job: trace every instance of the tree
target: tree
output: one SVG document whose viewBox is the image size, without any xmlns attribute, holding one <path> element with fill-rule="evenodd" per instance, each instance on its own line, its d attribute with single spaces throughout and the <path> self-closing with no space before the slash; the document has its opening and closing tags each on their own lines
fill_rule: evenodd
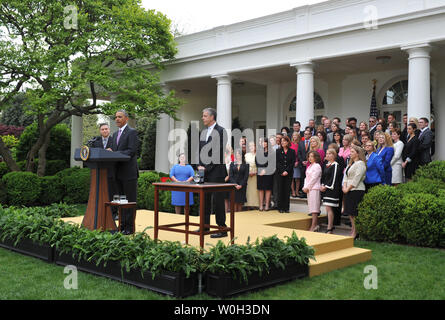
<svg viewBox="0 0 445 320">
<path fill-rule="evenodd" d="M 0 119 L 0 123 L 7 125 L 11 125 L 19 127 L 25 127 L 31 124 L 36 120 L 34 116 L 27 113 L 28 108 L 30 107 L 25 104 L 26 100 L 26 95 L 23 93 L 19 93 L 13 97 L 8 104 L 7 104 L 2 112 Z"/>
<path fill-rule="evenodd" d="M 173 58 L 176 52 L 174 39 L 170 31 L 170 21 L 164 15 L 153 10 L 145 10 L 139 0 L 0 0 L 0 109 L 2 111 L 15 94 L 21 91 L 26 91 L 26 100 L 37 119 L 39 137 L 28 152 L 26 160 L 26 169 L 30 170 L 35 156 L 39 158 L 38 175 L 43 176 L 45 168 L 45 158 L 50 139 L 50 129 L 73 115 L 77 116 L 103 113 L 111 115 L 118 109 L 124 108 L 132 115 L 143 115 L 155 118 L 161 113 L 165 113 L 175 118 L 175 113 L 180 104 L 173 91 L 165 95 L 159 82 L 159 72 L 163 67 L 164 62 Z M 4 143 L 0 140 L 0 153 L 11 170 L 18 171 L 18 166 L 10 155 Z M 96 103 L 100 97 L 113 97 L 112 102 L 100 106 Z"/>
</svg>

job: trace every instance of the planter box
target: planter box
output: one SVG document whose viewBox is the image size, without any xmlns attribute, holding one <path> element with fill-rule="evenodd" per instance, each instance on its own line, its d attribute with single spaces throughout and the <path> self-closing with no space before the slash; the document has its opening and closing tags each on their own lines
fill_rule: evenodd
<svg viewBox="0 0 445 320">
<path fill-rule="evenodd" d="M 120 262 L 116 261 L 109 261 L 106 267 L 104 267 L 102 262 L 98 267 L 95 262 L 90 262 L 83 260 L 77 261 L 77 259 L 73 259 L 70 254 L 60 253 L 56 250 L 55 255 L 55 263 L 61 265 L 75 265 L 79 270 L 119 281 L 136 286 L 140 288 L 148 289 L 156 292 L 177 297 L 184 297 L 196 294 L 198 290 L 198 278 L 197 274 L 192 274 L 188 279 L 184 274 L 166 271 L 152 279 L 152 272 L 145 272 L 143 278 L 140 270 L 133 270 L 130 272 L 123 271 L 123 275 L 122 277 Z"/>
<path fill-rule="evenodd" d="M 263 272 L 261 277 L 257 271 L 248 276 L 248 280 L 247 284 L 243 279 L 233 279 L 232 274 L 217 274 L 207 273 L 205 278 L 206 280 L 206 292 L 210 295 L 216 296 L 223 298 L 230 296 L 271 286 L 288 281 L 308 276 L 308 265 L 302 265 L 295 263 L 286 266 L 284 270 L 280 268 L 272 267 L 269 273 Z"/>
<path fill-rule="evenodd" d="M 71 254 L 61 253 L 57 250 L 55 250 L 55 263 L 62 266 L 71 265 L 76 266 L 78 270 L 97 275 L 109 278 L 119 281 L 123 281 L 121 270 L 120 262 L 116 261 L 108 261 L 106 266 L 103 265 L 103 262 L 97 266 L 95 261 L 91 262 L 82 259 L 79 261 L 71 256 Z"/>
<path fill-rule="evenodd" d="M 7 239 L 3 240 L 5 241 L 0 241 L 0 247 L 1 247 L 17 252 L 30 256 L 39 258 L 47 262 L 54 262 L 54 249 L 47 244 L 40 244 L 29 239 L 24 238 L 19 241 L 16 246 L 15 244 L 14 246 L 15 240 Z"/>
<path fill-rule="evenodd" d="M 143 278 L 140 270 L 135 270 L 129 273 L 124 272 L 124 282 L 142 288 L 148 289 L 156 292 L 181 298 L 197 294 L 198 292 L 198 273 L 192 273 L 188 279 L 184 273 L 166 271 L 152 279 L 152 272 L 145 272 Z"/>
</svg>

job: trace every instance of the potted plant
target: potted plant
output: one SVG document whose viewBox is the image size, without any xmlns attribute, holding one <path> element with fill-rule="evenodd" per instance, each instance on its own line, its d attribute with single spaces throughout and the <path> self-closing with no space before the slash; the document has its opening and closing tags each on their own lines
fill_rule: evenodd
<svg viewBox="0 0 445 320">
<path fill-rule="evenodd" d="M 204 254 L 202 258 L 205 273 L 206 291 L 208 294 L 217 296 L 222 298 L 265 287 L 291 280 L 308 276 L 308 267 L 309 259 L 314 258 L 314 249 L 306 244 L 305 239 L 299 239 L 294 232 L 291 237 L 287 237 L 286 243 L 275 236 L 264 238 L 260 243 L 258 239 L 252 245 L 249 240 L 246 245 L 224 245 L 221 241 Z"/>
</svg>

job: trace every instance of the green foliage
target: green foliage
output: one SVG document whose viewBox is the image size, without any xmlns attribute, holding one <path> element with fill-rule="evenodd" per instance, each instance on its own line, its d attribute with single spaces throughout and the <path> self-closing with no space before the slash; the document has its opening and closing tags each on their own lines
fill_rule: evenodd
<svg viewBox="0 0 445 320">
<path fill-rule="evenodd" d="M 44 205 L 48 205 L 62 201 L 64 194 L 64 188 L 61 181 L 60 177 L 56 176 L 46 176 L 44 177 L 40 177 L 41 191 L 39 198 L 39 202 Z"/>
<path fill-rule="evenodd" d="M 30 172 L 10 172 L 3 176 L 2 180 L 6 188 L 7 194 L 8 204 L 16 206 L 29 206 L 37 202 L 41 190 L 39 177 L 35 174 Z"/>
<path fill-rule="evenodd" d="M 440 181 L 440 180 L 422 177 L 418 177 L 414 182 L 414 180 L 408 183 L 401 184 L 396 188 L 403 194 L 418 194 L 422 193 L 436 195 L 436 196 L 442 191 L 440 190 L 445 190 L 445 181 Z"/>
<path fill-rule="evenodd" d="M 443 182 L 445 182 L 445 161 L 434 161 L 426 165 L 421 167 L 417 169 L 413 177 L 413 180 L 416 181 L 419 179 L 423 178 L 442 181 Z"/>
<path fill-rule="evenodd" d="M 9 172 L 9 169 L 5 162 L 0 162 L 0 179 L 7 173 Z"/>
<path fill-rule="evenodd" d="M 416 245 L 434 247 L 445 247 L 445 181 L 442 176 L 445 161 L 436 161 L 418 170 L 414 180 L 396 187 L 384 186 L 378 186 L 371 189 L 365 196 L 359 207 L 359 214 L 356 220 L 357 232 L 365 239 L 380 241 L 394 241 Z"/>
<path fill-rule="evenodd" d="M 202 270 L 217 274 L 230 274 L 236 279 L 248 281 L 248 276 L 254 272 L 258 272 L 260 275 L 264 272 L 268 272 L 272 266 L 279 268 L 285 269 L 286 264 L 293 262 L 307 265 L 310 259 L 314 259 L 314 249 L 307 245 L 304 238 L 299 239 L 294 231 L 292 236 L 287 238 L 286 243 L 275 236 L 262 238 L 261 242 L 257 239 L 255 243 L 250 243 L 250 238 L 245 245 L 226 245 L 221 241 L 214 245 L 201 256 Z"/>
<path fill-rule="evenodd" d="M 152 121 L 147 124 L 145 133 L 143 137 L 142 143 L 141 156 L 141 169 L 146 170 L 154 170 L 155 168 L 156 141 L 156 121 Z M 165 139 L 168 137 L 158 137 Z"/>
<path fill-rule="evenodd" d="M 29 106 L 26 102 L 26 98 L 25 93 L 19 92 L 6 104 L 4 109 L 1 113 L 0 118 L 0 123 L 7 125 L 11 125 L 21 127 L 25 127 L 33 123 L 36 119 L 36 117 L 27 113 Z"/>
<path fill-rule="evenodd" d="M 0 179 L 0 205 L 7 205 L 7 194 L 5 186 L 1 178 Z"/>
<path fill-rule="evenodd" d="M 71 171 L 66 170 L 61 176 L 61 182 L 63 186 L 64 190 L 64 194 L 63 201 L 69 204 L 84 203 L 88 202 L 89 193 L 90 187 L 90 169 L 84 168 L 85 169 L 72 170 L 71 172 L 74 174 L 65 174 Z"/>
<path fill-rule="evenodd" d="M 356 224 L 357 232 L 365 239 L 376 241 L 400 241 L 399 221 L 401 208 L 400 203 L 402 196 L 401 191 L 397 188 L 381 185 L 370 189 L 363 199 L 359 206 L 359 213 L 356 219 Z"/>
<path fill-rule="evenodd" d="M 183 246 L 178 242 L 153 240 L 145 232 L 137 233 L 131 236 L 125 236 L 119 233 L 102 232 L 98 230 L 92 231 L 74 224 L 64 222 L 57 218 L 73 214 L 77 210 L 73 207 L 62 204 L 55 204 L 48 207 L 42 207 L 18 209 L 13 207 L 7 208 L 0 207 L 0 240 L 11 239 L 16 243 L 21 239 L 27 238 L 39 243 L 46 243 L 55 248 L 60 252 L 69 254 L 75 259 L 89 261 L 106 266 L 109 261 L 119 261 L 123 270 L 127 272 L 134 270 L 140 270 L 142 274 L 148 271 L 152 273 L 153 278 L 163 272 L 167 271 L 184 273 L 188 277 L 194 272 L 230 273 L 235 277 L 247 281 L 247 276 L 253 272 L 268 272 L 272 265 L 282 267 L 288 262 L 294 261 L 305 264 L 314 258 L 314 249 L 306 245 L 305 239 L 298 239 L 295 233 L 284 242 L 274 236 L 252 244 L 248 241 L 246 245 L 225 245 L 220 241 L 208 251 L 202 253 L 196 248 L 189 246 Z"/>
<path fill-rule="evenodd" d="M 70 160 L 71 140 L 71 132 L 68 127 L 64 124 L 60 124 L 53 127 L 50 132 L 51 139 L 47 150 L 46 159 L 49 160 L 63 160 L 68 164 Z M 37 128 L 37 123 L 33 123 L 32 125 L 28 126 L 22 134 L 20 138 L 19 144 L 17 146 L 17 151 L 16 156 L 18 161 L 26 160 L 27 155 L 32 146 L 36 143 L 39 135 Z"/>
<path fill-rule="evenodd" d="M 19 142 L 19 140 L 13 135 L 7 135 L 5 136 L 0 136 L 0 139 L 2 139 L 5 145 L 8 149 L 11 149 L 17 146 Z"/>
<path fill-rule="evenodd" d="M 401 233 L 406 237 L 406 241 L 410 244 L 422 246 L 437 247 L 444 244 L 445 236 L 445 197 L 437 197 L 436 195 L 426 194 L 409 194 L 403 197 L 402 208 L 402 212 L 400 224 Z"/>
<path fill-rule="evenodd" d="M 45 175 L 50 176 L 54 175 L 59 172 L 69 167 L 69 161 L 68 163 L 64 160 L 47 160 L 46 165 Z"/>
</svg>

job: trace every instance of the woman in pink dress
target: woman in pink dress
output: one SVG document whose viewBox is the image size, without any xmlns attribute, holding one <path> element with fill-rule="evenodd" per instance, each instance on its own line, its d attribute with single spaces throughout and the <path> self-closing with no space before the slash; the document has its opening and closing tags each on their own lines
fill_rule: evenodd
<svg viewBox="0 0 445 320">
<path fill-rule="evenodd" d="M 320 228 L 318 224 L 318 216 L 320 213 L 320 194 L 321 182 L 322 170 L 320 165 L 321 161 L 321 157 L 317 151 L 310 151 L 308 154 L 308 158 L 309 164 L 306 170 L 306 176 L 304 184 L 303 190 L 307 195 L 307 199 L 309 211 L 312 215 L 312 224 L 309 231 L 317 232 Z"/>
</svg>

